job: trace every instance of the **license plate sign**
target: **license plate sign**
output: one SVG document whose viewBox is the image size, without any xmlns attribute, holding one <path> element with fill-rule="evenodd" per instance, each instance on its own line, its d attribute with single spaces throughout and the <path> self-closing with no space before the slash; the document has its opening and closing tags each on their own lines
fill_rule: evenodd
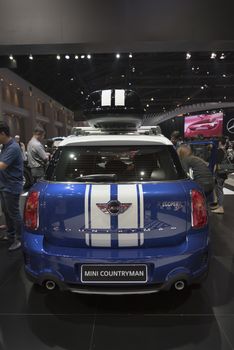
<svg viewBox="0 0 234 350">
<path fill-rule="evenodd" d="M 81 266 L 81 282 L 84 283 L 147 283 L 147 265 L 139 264 L 141 265 L 130 264 L 132 265 L 104 265 L 106 264 L 100 265 L 96 265 L 89 264 Z"/>
</svg>

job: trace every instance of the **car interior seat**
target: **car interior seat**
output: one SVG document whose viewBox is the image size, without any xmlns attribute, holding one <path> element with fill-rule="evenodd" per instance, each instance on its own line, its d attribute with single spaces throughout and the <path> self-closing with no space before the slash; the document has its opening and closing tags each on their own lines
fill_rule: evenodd
<svg viewBox="0 0 234 350">
<path fill-rule="evenodd" d="M 125 163 L 120 160 L 111 160 L 106 163 L 105 168 L 106 172 L 110 174 L 120 174 L 124 172 L 126 170 L 127 166 Z"/>
<path fill-rule="evenodd" d="M 159 181 L 166 180 L 167 178 L 165 171 L 162 169 L 156 169 L 152 171 L 150 178 L 153 181 Z"/>
<path fill-rule="evenodd" d="M 151 174 L 154 169 L 155 164 L 154 163 L 154 158 L 152 154 L 145 154 L 141 155 L 137 155 L 134 159 L 135 171 L 137 178 L 146 178 L 144 179 L 150 178 Z"/>
</svg>

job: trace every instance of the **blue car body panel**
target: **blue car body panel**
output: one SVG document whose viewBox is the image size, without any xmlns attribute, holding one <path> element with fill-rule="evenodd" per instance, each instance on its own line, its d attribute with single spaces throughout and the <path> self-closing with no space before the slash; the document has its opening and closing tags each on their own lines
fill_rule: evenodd
<svg viewBox="0 0 234 350">
<path fill-rule="evenodd" d="M 191 203 L 190 192 L 194 189 L 200 190 L 199 186 L 191 180 L 178 180 L 165 182 L 153 182 L 138 184 L 110 184 L 106 185 L 75 183 L 52 183 L 44 181 L 35 184 L 30 191 L 36 191 L 40 192 L 39 225 L 37 231 L 30 231 L 25 226 L 23 234 L 23 245 L 26 272 L 38 283 L 42 283 L 48 276 L 62 284 L 65 289 L 72 285 L 78 286 L 82 285 L 81 276 L 81 264 L 146 264 L 148 269 L 148 276 L 146 285 L 160 285 L 162 288 L 172 281 L 182 277 L 190 284 L 205 273 L 208 265 L 209 235 L 208 224 L 201 229 L 194 229 L 191 225 Z M 99 200 L 95 195 L 101 190 L 111 200 L 118 200 L 121 193 L 123 199 L 128 190 L 128 201 L 136 203 L 130 208 L 136 213 L 129 215 L 128 222 L 123 214 L 108 219 L 97 207 Z M 100 217 L 102 218 L 105 229 L 100 227 Z M 132 227 L 125 227 L 130 220 Z M 130 213 L 130 209 L 125 213 Z"/>
</svg>

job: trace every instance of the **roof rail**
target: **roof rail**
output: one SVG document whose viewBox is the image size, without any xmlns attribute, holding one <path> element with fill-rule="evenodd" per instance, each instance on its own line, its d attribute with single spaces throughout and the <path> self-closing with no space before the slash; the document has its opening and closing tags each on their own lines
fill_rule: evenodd
<svg viewBox="0 0 234 350">
<path fill-rule="evenodd" d="M 77 136 L 81 136 L 88 135 L 92 133 L 94 134 L 98 134 L 102 132 L 102 130 L 97 128 L 91 127 L 73 127 L 71 131 L 71 134 Z"/>
<path fill-rule="evenodd" d="M 155 134 L 153 135 L 158 135 L 162 134 L 160 126 L 141 126 L 138 130 L 139 133 L 149 134 L 150 135 Z"/>
<path fill-rule="evenodd" d="M 102 134 L 110 134 L 115 133 L 113 134 L 133 133 L 133 132 L 130 128 L 129 131 L 126 127 L 126 129 L 117 131 L 116 129 L 112 130 L 103 128 L 105 129 L 90 127 L 73 127 L 71 131 L 71 134 L 75 136 L 83 136 L 93 134 L 93 135 Z M 155 135 L 160 135 L 161 133 L 161 128 L 158 126 L 140 126 L 135 132 L 136 134 Z"/>
</svg>

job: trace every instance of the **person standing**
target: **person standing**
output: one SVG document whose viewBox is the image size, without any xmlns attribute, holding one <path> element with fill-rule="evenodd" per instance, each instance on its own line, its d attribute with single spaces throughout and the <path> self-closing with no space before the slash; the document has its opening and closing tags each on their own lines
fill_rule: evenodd
<svg viewBox="0 0 234 350">
<path fill-rule="evenodd" d="M 2 209 L 5 216 L 6 222 L 7 232 L 0 236 L 0 240 L 8 240 L 12 239 L 12 243 L 9 248 L 9 251 L 13 251 L 21 247 L 20 236 L 21 238 L 22 224 L 22 220 L 19 207 L 20 197 L 23 187 L 23 160 L 20 147 L 10 135 L 10 130 L 8 125 L 4 122 L 0 122 L 0 142 L 3 146 L 0 155 L 0 197 Z"/>
<path fill-rule="evenodd" d="M 41 142 L 44 139 L 45 133 L 44 129 L 39 126 L 38 126 L 34 129 L 34 133 L 32 138 L 29 142 L 27 148 L 28 164 L 31 169 L 32 177 L 34 178 L 34 182 L 36 182 L 39 180 L 43 179 L 45 174 L 45 167 L 46 163 L 49 159 L 49 153 L 46 153 L 44 148 Z"/>
<path fill-rule="evenodd" d="M 224 195 L 223 191 L 224 183 L 227 178 L 227 174 L 224 172 L 222 173 L 218 170 L 220 169 L 220 165 L 224 160 L 227 156 L 226 151 L 226 140 L 222 138 L 219 142 L 219 146 L 217 152 L 215 170 L 215 183 L 216 181 L 215 188 L 217 196 L 218 206 L 217 208 L 212 210 L 212 213 L 220 214 L 224 214 L 224 205 L 223 207 L 224 199 Z"/>
<path fill-rule="evenodd" d="M 23 161 L 27 161 L 26 150 L 24 143 L 20 141 L 20 137 L 19 135 L 15 135 L 14 140 L 15 138 L 15 140 L 19 145 L 22 153 Z"/>
<path fill-rule="evenodd" d="M 177 150 L 177 152 L 181 161 L 182 165 L 184 169 L 190 176 L 194 181 L 198 183 L 203 190 L 207 198 L 210 194 L 211 194 L 214 188 L 214 183 L 213 176 L 205 161 L 202 159 L 198 157 L 193 155 L 192 152 L 191 147 L 188 145 L 184 144 L 180 146 L 179 146 Z"/>
<path fill-rule="evenodd" d="M 178 145 L 179 147 L 180 142 L 179 131 L 176 131 L 176 130 L 172 132 L 170 139 L 175 149 L 177 149 Z"/>
</svg>

